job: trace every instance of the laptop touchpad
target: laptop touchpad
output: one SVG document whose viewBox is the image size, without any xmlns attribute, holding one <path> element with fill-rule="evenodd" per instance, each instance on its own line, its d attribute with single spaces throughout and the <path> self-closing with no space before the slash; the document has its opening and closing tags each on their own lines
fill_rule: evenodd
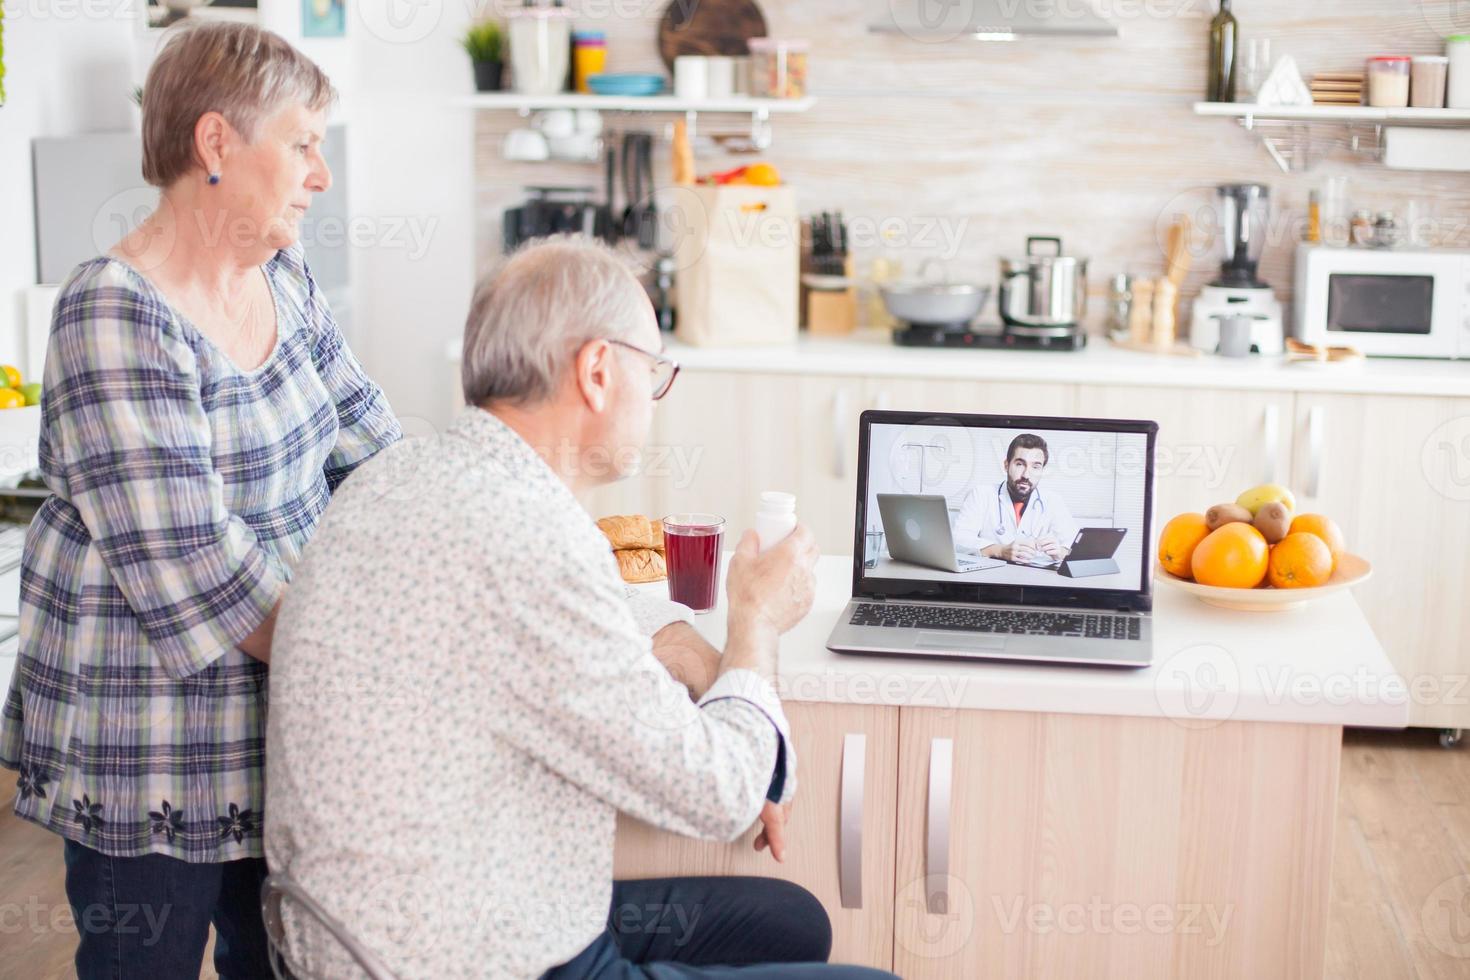
<svg viewBox="0 0 1470 980">
<path fill-rule="evenodd" d="M 1007 641 L 1002 637 L 997 637 L 972 634 L 926 631 L 921 631 L 918 635 L 915 646 L 920 649 L 968 650 L 991 651 L 1003 649 Z"/>
</svg>

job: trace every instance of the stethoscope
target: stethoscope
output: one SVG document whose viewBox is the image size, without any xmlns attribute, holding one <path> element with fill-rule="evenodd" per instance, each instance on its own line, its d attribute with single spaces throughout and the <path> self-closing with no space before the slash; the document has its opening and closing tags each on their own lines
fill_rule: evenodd
<svg viewBox="0 0 1470 980">
<path fill-rule="evenodd" d="M 997 488 L 997 512 L 999 519 L 995 532 L 997 537 L 1005 535 L 1009 527 L 1005 524 L 1006 506 L 1009 501 L 1009 495 L 1007 491 L 1007 481 L 1002 481 Z M 1034 484 L 1024 512 L 1028 512 L 1032 506 L 1039 508 L 1038 513 L 1043 512 L 1046 508 L 1038 488 Z M 1019 534 L 1019 519 L 1016 526 Z M 1013 506 L 1010 511 L 1014 512 Z"/>
</svg>

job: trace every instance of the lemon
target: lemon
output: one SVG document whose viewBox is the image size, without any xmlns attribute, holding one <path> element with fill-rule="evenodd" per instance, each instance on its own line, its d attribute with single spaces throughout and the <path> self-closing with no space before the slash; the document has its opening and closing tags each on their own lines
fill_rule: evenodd
<svg viewBox="0 0 1470 980">
<path fill-rule="evenodd" d="M 14 365 L 5 364 L 0 366 L 0 371 L 3 371 L 6 379 L 6 383 L 9 388 L 19 388 L 23 381 L 21 373 Z"/>
<path fill-rule="evenodd" d="M 24 395 L 20 392 L 12 388 L 0 389 L 0 410 L 20 407 L 24 407 L 26 403 Z"/>
</svg>

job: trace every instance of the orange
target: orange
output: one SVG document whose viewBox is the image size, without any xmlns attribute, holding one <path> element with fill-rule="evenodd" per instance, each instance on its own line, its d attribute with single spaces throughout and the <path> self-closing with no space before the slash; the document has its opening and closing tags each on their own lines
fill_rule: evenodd
<svg viewBox="0 0 1470 980">
<path fill-rule="evenodd" d="M 1258 585 L 1267 574 L 1269 548 L 1264 536 L 1254 526 L 1241 522 L 1236 522 L 1219 527 L 1207 535 L 1195 548 L 1191 557 L 1191 570 L 1196 581 L 1206 585 L 1249 589 Z"/>
<path fill-rule="evenodd" d="M 749 165 L 742 176 L 742 182 L 752 185 L 772 187 L 781 185 L 781 177 L 776 167 L 768 163 L 763 162 Z"/>
<path fill-rule="evenodd" d="M 1272 585 L 1278 588 L 1295 588 L 1320 586 L 1327 582 L 1332 573 L 1334 560 L 1327 544 L 1315 534 L 1304 532 L 1289 533 L 1270 552 L 1268 577 Z"/>
<path fill-rule="evenodd" d="M 1331 518 L 1321 514 L 1309 514 L 1296 515 L 1289 528 L 1289 534 L 1301 532 L 1316 535 L 1328 546 L 1334 565 L 1338 559 L 1346 550 L 1345 538 L 1340 528 Z"/>
<path fill-rule="evenodd" d="M 24 395 L 12 388 L 4 388 L 0 390 L 0 409 L 8 409 L 22 407 L 26 404 Z"/>
<path fill-rule="evenodd" d="M 12 388 L 19 388 L 22 383 L 22 375 L 18 368 L 12 365 L 6 364 L 0 366 L 0 371 L 3 371 L 6 386 Z"/>
<path fill-rule="evenodd" d="M 1158 558 L 1162 566 L 1171 574 L 1184 578 L 1191 578 L 1190 560 L 1195 548 L 1210 532 L 1203 513 L 1183 513 L 1171 519 L 1163 528 L 1160 535 L 1158 550 Z"/>
</svg>

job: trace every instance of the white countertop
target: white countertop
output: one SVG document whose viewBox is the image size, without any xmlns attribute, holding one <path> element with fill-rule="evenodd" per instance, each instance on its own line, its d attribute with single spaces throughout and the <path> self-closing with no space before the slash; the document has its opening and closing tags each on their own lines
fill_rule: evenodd
<svg viewBox="0 0 1470 980">
<path fill-rule="evenodd" d="M 1371 358 L 1356 363 L 1306 366 L 1275 357 L 1224 358 L 1212 355 L 1193 357 L 1138 352 L 1114 346 L 1105 338 L 1091 335 L 1087 348 L 1077 352 L 911 348 L 894 345 L 887 330 L 864 329 L 842 338 L 801 334 L 799 341 L 789 345 L 738 347 L 695 347 L 668 337 L 665 351 L 686 370 L 730 372 L 1007 381 L 1264 390 L 1455 396 L 1470 396 L 1470 360 Z M 445 359 L 457 365 L 462 353 L 458 340 L 446 344 Z"/>
<path fill-rule="evenodd" d="M 851 561 L 848 557 L 824 556 L 818 566 L 818 592 L 812 613 L 782 640 L 778 690 L 786 700 L 1174 718 L 1188 725 L 1208 725 L 1224 720 L 1304 723 L 1398 728 L 1408 725 L 1408 692 L 1348 590 L 1295 610 L 1267 613 L 1236 612 L 1213 607 L 1164 584 L 1157 588 L 1154 611 L 1155 665 L 1141 669 L 1080 667 L 834 654 L 826 649 L 826 639 L 851 594 Z M 724 587 L 720 608 L 696 618 L 699 631 L 717 647 L 723 647 L 725 630 Z M 644 587 L 666 595 L 664 582 Z"/>
<path fill-rule="evenodd" d="M 894 345 L 887 331 L 863 330 L 845 338 L 813 337 L 804 333 L 796 344 L 776 347 L 699 348 L 670 339 L 667 350 L 686 370 L 756 372 L 1098 384 L 1232 388 L 1259 390 L 1317 391 L 1470 396 L 1470 361 L 1374 358 L 1352 365 L 1293 366 L 1280 358 L 1229 359 L 1215 356 L 1190 357 L 1145 353 L 1119 348 L 1099 336 L 1090 337 L 1088 347 L 1078 352 L 907 348 Z"/>
</svg>

